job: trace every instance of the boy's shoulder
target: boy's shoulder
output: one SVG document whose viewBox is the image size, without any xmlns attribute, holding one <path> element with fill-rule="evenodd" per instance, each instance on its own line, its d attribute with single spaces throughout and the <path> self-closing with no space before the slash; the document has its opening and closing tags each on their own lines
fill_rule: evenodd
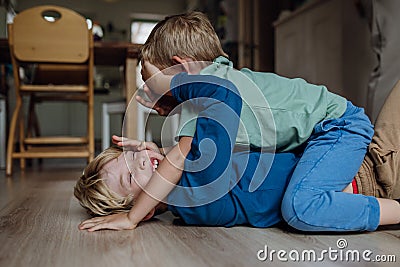
<svg viewBox="0 0 400 267">
<path fill-rule="evenodd" d="M 200 75 L 210 75 L 226 79 L 232 81 L 237 82 L 241 80 L 248 80 L 253 82 L 258 85 L 263 84 L 277 84 L 275 85 L 291 83 L 298 81 L 303 82 L 305 81 L 301 79 L 293 79 L 278 75 L 278 74 L 270 72 L 265 72 L 255 71 L 248 68 L 241 68 L 240 70 L 233 68 L 233 62 L 227 58 L 222 56 L 219 56 L 213 60 L 213 63 L 201 70 Z"/>
</svg>

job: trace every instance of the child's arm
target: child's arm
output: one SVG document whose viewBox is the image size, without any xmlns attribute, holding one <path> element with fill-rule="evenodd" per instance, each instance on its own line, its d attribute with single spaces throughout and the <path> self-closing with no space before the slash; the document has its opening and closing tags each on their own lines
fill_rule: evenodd
<svg viewBox="0 0 400 267">
<path fill-rule="evenodd" d="M 154 93 L 161 96 L 166 94 L 170 95 L 170 84 L 173 77 L 173 75 L 166 75 L 161 72 L 157 67 L 146 61 L 143 61 L 142 64 L 141 75 L 146 84 L 151 90 Z"/>
<path fill-rule="evenodd" d="M 184 161 L 191 148 L 192 137 L 182 137 L 177 145 L 173 147 L 156 171 L 145 188 L 145 192 L 143 192 L 139 195 L 135 205 L 129 212 L 128 217 L 133 224 L 137 224 L 161 201 L 170 193 L 181 178 L 184 167 Z"/>
<path fill-rule="evenodd" d="M 136 228 L 137 224 L 150 212 L 154 209 L 159 202 L 164 199 L 179 181 L 181 177 L 184 163 L 186 156 L 190 150 L 192 139 L 191 137 L 182 137 L 177 145 L 171 149 L 164 160 L 160 164 L 157 170 L 154 174 L 145 188 L 145 192 L 143 192 L 139 195 L 135 204 L 129 213 L 120 213 L 102 217 L 97 217 L 84 221 L 78 227 L 82 230 L 86 229 L 91 232 L 102 229 L 125 230 L 130 230 Z"/>
<path fill-rule="evenodd" d="M 149 89 L 147 85 L 144 85 L 144 89 L 143 90 L 144 92 L 147 96 L 149 100 L 148 100 L 144 98 L 138 94 L 135 97 L 138 102 L 144 106 L 157 111 L 159 115 L 163 116 L 172 115 L 180 110 L 175 108 L 178 104 L 175 99 L 171 96 L 166 94 L 164 95 L 159 95 L 154 93 Z"/>
<path fill-rule="evenodd" d="M 199 120 L 202 121 L 203 136 L 213 137 L 213 141 L 231 152 L 237 132 L 242 102 L 235 86 L 229 81 L 210 76 L 195 76 L 181 75 L 176 77 L 176 88 L 174 88 L 174 97 L 181 103 L 189 99 L 194 99 L 193 104 L 203 109 L 199 114 Z M 88 229 L 88 231 L 95 231 L 101 229 L 113 229 L 117 230 L 128 229 L 134 229 L 137 225 L 149 212 L 153 210 L 160 201 L 163 200 L 179 181 L 181 177 L 184 164 L 186 157 L 194 144 L 195 149 L 191 155 L 191 160 L 194 160 L 201 154 L 200 143 L 203 138 L 195 135 L 196 142 L 192 143 L 193 137 L 181 137 L 179 144 L 172 149 L 161 163 L 158 169 L 153 175 L 145 188 L 145 193 L 143 192 L 139 195 L 136 203 L 129 213 L 123 213 L 90 219 L 84 222 L 80 225 L 80 229 Z M 210 123 L 224 128 L 225 134 L 215 136 L 213 130 L 216 126 L 212 127 L 204 127 L 204 125 L 210 125 Z M 202 86 L 202 90 L 198 90 L 198 86 Z M 202 135 L 198 130 L 197 134 Z"/>
</svg>

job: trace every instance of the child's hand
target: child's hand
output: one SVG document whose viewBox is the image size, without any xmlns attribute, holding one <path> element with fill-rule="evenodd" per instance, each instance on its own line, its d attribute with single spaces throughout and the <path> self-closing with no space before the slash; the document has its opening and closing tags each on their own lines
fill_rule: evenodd
<svg viewBox="0 0 400 267">
<path fill-rule="evenodd" d="M 116 145 L 121 147 L 128 148 L 134 151 L 151 150 L 155 152 L 160 153 L 160 151 L 158 147 L 155 143 L 128 139 L 128 138 L 121 137 L 114 135 L 112 137 L 112 142 Z"/>
<path fill-rule="evenodd" d="M 157 95 L 150 90 L 145 84 L 143 90 L 147 96 L 150 101 L 145 100 L 144 98 L 139 95 L 136 96 L 136 100 L 141 104 L 146 107 L 156 110 L 159 115 L 163 116 L 172 115 L 176 113 L 177 109 L 173 110 L 177 105 L 178 104 L 174 97 L 167 95 L 162 95 L 164 96 Z"/>
<path fill-rule="evenodd" d="M 154 65 L 147 61 L 143 60 L 141 62 L 141 72 L 142 80 L 145 81 L 146 81 L 154 75 L 155 75 L 158 73 L 160 73 L 162 76 L 161 70 Z"/>
<path fill-rule="evenodd" d="M 119 214 L 114 214 L 106 216 L 100 217 L 95 217 L 84 221 L 79 225 L 79 229 L 81 230 L 85 230 L 85 229 L 90 232 L 91 232 L 103 229 L 120 230 L 132 230 L 136 228 L 137 224 L 132 223 L 128 216 L 128 213 L 117 213 Z"/>
</svg>

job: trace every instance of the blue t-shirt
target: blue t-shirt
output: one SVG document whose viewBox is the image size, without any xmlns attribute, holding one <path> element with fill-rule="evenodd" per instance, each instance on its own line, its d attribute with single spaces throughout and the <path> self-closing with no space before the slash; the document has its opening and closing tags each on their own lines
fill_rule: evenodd
<svg viewBox="0 0 400 267">
<path fill-rule="evenodd" d="M 266 152 L 244 151 L 236 151 L 235 142 L 239 124 L 242 101 L 237 89 L 230 81 L 213 76 L 201 75 L 188 75 L 184 73 L 176 75 L 178 82 L 171 90 L 172 94 L 179 104 L 186 101 L 199 111 L 195 131 L 190 151 L 185 162 L 185 168 L 181 179 L 174 190 L 167 196 L 168 208 L 188 224 L 224 226 L 230 226 L 242 224 L 249 224 L 256 227 L 267 227 L 282 221 L 280 207 L 284 192 L 298 159 L 294 154 L 290 153 L 275 154 Z M 201 85 L 201 90 L 197 89 Z"/>
</svg>

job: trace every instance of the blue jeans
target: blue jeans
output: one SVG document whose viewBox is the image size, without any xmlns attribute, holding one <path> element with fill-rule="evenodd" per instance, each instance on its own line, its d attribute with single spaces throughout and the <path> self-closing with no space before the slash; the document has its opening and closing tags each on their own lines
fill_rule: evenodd
<svg viewBox="0 0 400 267">
<path fill-rule="evenodd" d="M 378 227 L 380 214 L 379 209 L 379 204 L 376 198 L 362 195 L 341 192 L 353 179 L 360 167 L 373 134 L 373 127 L 362 109 L 355 106 L 348 102 L 347 109 L 343 116 L 337 119 L 324 120 L 315 126 L 312 136 L 309 138 L 300 160 L 295 169 L 284 196 L 281 208 L 283 218 L 290 226 L 303 231 L 373 231 Z"/>
</svg>

